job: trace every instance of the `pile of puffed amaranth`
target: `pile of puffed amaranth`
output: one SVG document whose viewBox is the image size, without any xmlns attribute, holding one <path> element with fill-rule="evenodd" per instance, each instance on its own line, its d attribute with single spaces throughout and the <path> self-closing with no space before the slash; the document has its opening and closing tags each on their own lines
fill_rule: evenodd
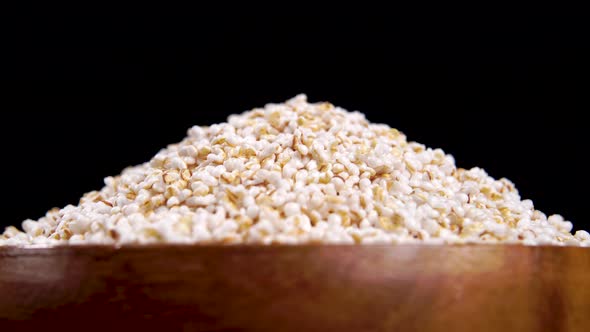
<svg viewBox="0 0 590 332">
<path fill-rule="evenodd" d="M 22 223 L 24 233 L 10 226 L 0 238 L 2 245 L 54 244 L 186 243 L 361 243 L 510 243 L 590 246 L 590 234 L 584 230 L 571 234 L 572 224 L 558 215 L 548 216 L 534 209 L 531 200 L 521 200 L 513 184 L 506 179 L 494 180 L 481 169 L 464 170 L 455 166 L 453 157 L 414 142 L 408 142 L 403 134 L 385 125 L 369 123 L 361 113 L 345 111 L 328 103 L 309 104 L 303 94 L 281 104 L 270 104 L 265 107 L 229 117 L 228 122 L 207 127 L 193 126 L 183 141 L 161 151 L 148 163 L 127 169 L 119 176 L 106 178 L 104 189 L 86 194 L 78 205 L 52 210 L 38 221 L 27 220 Z"/>
</svg>

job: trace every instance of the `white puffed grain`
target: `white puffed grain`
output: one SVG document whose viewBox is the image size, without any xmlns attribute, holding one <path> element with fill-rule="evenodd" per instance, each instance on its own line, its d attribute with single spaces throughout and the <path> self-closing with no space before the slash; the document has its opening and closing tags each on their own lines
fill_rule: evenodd
<svg viewBox="0 0 590 332">
<path fill-rule="evenodd" d="M 579 230 L 572 236 L 573 224 L 559 215 L 548 216 L 534 208 L 532 201 L 521 199 L 513 183 L 505 179 L 495 180 L 479 167 L 467 170 L 456 167 L 454 158 L 439 149 L 431 149 L 421 144 L 407 141 L 402 133 L 385 125 L 369 123 L 360 112 L 349 112 L 328 103 L 309 104 L 303 94 L 281 104 L 273 104 L 228 118 L 228 123 L 215 124 L 208 127 L 192 126 L 184 140 L 158 152 L 149 162 L 125 169 L 120 176 L 104 178 L 105 188 L 84 195 L 79 205 L 52 210 L 37 221 L 27 220 L 22 223 L 24 232 L 9 226 L 0 237 L 0 245 L 57 244 L 112 244 L 168 242 L 183 243 L 210 242 L 233 243 L 356 243 L 363 244 L 386 243 L 510 243 L 590 246 L 590 233 Z"/>
</svg>

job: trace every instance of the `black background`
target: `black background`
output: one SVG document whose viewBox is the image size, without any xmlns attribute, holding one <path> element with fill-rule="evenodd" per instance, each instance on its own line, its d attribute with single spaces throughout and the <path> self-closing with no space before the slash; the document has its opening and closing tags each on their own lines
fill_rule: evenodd
<svg viewBox="0 0 590 332">
<path fill-rule="evenodd" d="M 25 218 L 38 218 L 51 207 L 75 204 L 83 193 L 101 187 L 103 176 L 118 174 L 124 167 L 146 161 L 165 145 L 182 139 L 190 125 L 222 122 L 228 115 L 272 102 L 281 102 L 299 93 L 306 93 L 311 101 L 329 101 L 350 110 L 361 110 L 372 122 L 384 122 L 403 131 L 409 138 L 454 155 L 460 167 L 480 166 L 496 177 L 507 177 L 515 182 L 523 197 L 533 199 L 536 207 L 547 213 L 561 213 L 579 228 L 590 228 L 586 215 L 588 179 L 586 127 L 582 114 L 589 109 L 587 99 L 590 50 L 587 40 L 588 19 L 580 16 L 531 16 L 514 19 L 481 19 L 477 17 L 459 21 L 436 16 L 415 18 L 382 15 L 282 15 L 215 17 L 169 16 L 165 18 L 93 17 L 81 16 L 65 20 L 32 18 L 3 22 L 2 100 L 3 184 L 5 195 L 1 225 L 18 224 Z"/>
</svg>

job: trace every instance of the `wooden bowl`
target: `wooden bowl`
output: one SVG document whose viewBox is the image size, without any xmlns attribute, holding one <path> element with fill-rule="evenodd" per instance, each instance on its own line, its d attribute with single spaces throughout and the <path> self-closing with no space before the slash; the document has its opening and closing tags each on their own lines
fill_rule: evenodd
<svg viewBox="0 0 590 332">
<path fill-rule="evenodd" d="M 0 329 L 7 332 L 49 329 L 64 331 L 135 331 L 150 330 L 173 331 L 514 331 L 590 331 L 590 248 L 532 247 L 504 245 L 434 246 L 175 246 L 138 246 L 117 248 L 100 246 L 43 248 L 0 248 Z"/>
</svg>

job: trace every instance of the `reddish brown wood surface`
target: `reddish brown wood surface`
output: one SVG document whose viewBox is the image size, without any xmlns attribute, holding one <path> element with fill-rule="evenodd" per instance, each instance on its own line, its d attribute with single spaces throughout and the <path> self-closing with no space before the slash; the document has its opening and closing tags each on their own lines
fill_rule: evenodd
<svg viewBox="0 0 590 332">
<path fill-rule="evenodd" d="M 113 248 L 105 247 L 65 247 L 49 249 L 0 248 L 0 331 L 23 331 L 53 328 L 63 331 L 139 331 L 143 330 L 182 331 L 590 331 L 590 249 L 570 248 L 477 245 L 472 246 L 162 246 Z"/>
</svg>

